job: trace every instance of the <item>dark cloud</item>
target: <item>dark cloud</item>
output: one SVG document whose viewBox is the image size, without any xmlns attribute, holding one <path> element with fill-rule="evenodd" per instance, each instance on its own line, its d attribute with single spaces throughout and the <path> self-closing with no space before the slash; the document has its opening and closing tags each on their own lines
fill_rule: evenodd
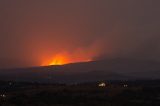
<svg viewBox="0 0 160 106">
<path fill-rule="evenodd" d="M 0 0 L 0 59 L 0 63 L 5 64 L 4 66 L 12 67 L 16 66 L 17 67 L 39 65 L 42 60 L 48 56 L 48 57 L 60 52 L 64 52 L 64 51 L 77 56 L 78 52 L 89 57 L 94 58 L 123 57 L 160 60 L 160 49 L 159 45 L 160 39 L 159 40 L 160 33 L 159 29 L 160 25 L 160 6 L 159 8 L 160 0 L 44 0 Z M 16 65 L 12 64 L 16 62 Z"/>
</svg>

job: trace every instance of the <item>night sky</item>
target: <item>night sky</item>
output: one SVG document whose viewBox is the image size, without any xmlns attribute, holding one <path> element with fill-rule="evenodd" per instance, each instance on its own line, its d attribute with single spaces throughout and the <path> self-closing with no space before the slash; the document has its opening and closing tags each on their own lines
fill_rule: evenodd
<svg viewBox="0 0 160 106">
<path fill-rule="evenodd" d="M 49 61 L 56 55 L 61 55 L 68 59 L 68 62 L 78 62 L 82 61 L 103 59 L 110 58 L 130 58 L 145 59 L 160 60 L 160 0 L 0 0 L 0 68 L 26 67 L 33 66 L 41 66 L 44 62 Z"/>
</svg>

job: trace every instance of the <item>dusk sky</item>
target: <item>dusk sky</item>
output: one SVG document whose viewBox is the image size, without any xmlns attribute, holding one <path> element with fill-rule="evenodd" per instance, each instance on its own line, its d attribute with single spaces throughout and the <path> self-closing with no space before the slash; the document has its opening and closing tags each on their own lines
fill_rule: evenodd
<svg viewBox="0 0 160 106">
<path fill-rule="evenodd" d="M 77 62 L 109 58 L 130 58 L 145 59 L 160 60 L 160 0 L 0 0 L 0 68 L 26 67 L 33 66 L 39 66 L 43 64 L 47 65 L 56 55 L 64 57 L 68 62 Z"/>
</svg>

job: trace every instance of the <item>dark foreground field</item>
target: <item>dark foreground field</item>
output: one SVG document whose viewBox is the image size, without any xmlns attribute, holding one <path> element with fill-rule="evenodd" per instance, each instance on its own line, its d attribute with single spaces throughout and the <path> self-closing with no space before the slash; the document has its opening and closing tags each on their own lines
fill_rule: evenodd
<svg viewBox="0 0 160 106">
<path fill-rule="evenodd" d="M 116 81 L 112 82 L 106 82 L 106 86 L 104 87 L 99 87 L 97 81 L 96 83 L 76 84 L 69 85 L 51 84 L 30 83 L 26 83 L 10 82 L 0 82 L 1 86 L 0 87 L 0 106 L 160 106 L 160 81 L 135 81 L 125 82 L 119 81 Z"/>
</svg>

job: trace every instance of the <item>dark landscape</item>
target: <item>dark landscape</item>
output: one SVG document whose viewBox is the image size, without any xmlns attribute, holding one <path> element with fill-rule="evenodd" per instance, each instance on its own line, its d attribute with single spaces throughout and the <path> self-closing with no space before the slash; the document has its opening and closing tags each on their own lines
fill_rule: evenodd
<svg viewBox="0 0 160 106">
<path fill-rule="evenodd" d="M 13 69 L 5 69 L 0 70 L 0 79 L 3 80 L 14 80 L 34 82 L 57 83 L 74 83 L 87 82 L 91 82 L 101 80 L 150 80 L 156 80 L 160 78 L 160 62 L 158 61 L 144 60 L 126 59 L 122 59 L 118 58 L 116 59 L 109 59 L 96 61 L 86 62 L 74 63 L 63 65 L 44 66 L 38 67 L 23 68 Z"/>
<path fill-rule="evenodd" d="M 0 105 L 3 106 L 57 106 L 91 106 L 89 105 L 96 106 L 159 106 L 160 104 L 160 80 L 141 80 L 137 81 L 103 81 L 107 84 L 105 85 L 107 86 L 101 87 L 97 85 L 102 82 L 96 82 L 89 83 L 73 84 L 69 85 L 65 84 L 47 84 L 37 83 L 17 82 L 5 82 L 1 81 L 0 84 L 1 84 L 0 89 Z"/>
<path fill-rule="evenodd" d="M 109 61 L 105 60 L 89 62 L 81 63 L 68 64 L 61 66 L 36 67 L 30 68 L 15 69 L 5 70 L 1 71 L 0 92 L 0 105 L 3 106 L 56 106 L 91 106 L 89 105 L 96 106 L 156 106 L 160 106 L 160 75 L 158 70 L 160 67 L 159 62 L 153 61 L 140 61 L 128 59 L 110 59 Z M 104 83 L 105 85 L 99 86 Z"/>
</svg>

